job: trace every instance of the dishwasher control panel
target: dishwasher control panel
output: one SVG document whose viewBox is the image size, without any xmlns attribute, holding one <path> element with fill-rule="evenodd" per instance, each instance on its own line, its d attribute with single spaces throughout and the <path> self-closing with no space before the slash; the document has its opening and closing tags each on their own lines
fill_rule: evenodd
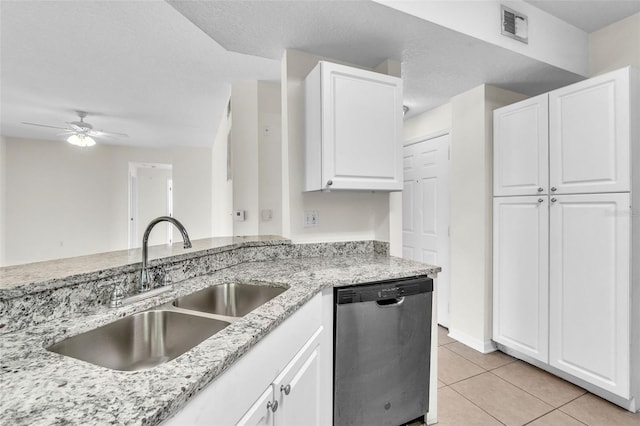
<svg viewBox="0 0 640 426">
<path fill-rule="evenodd" d="M 374 301 L 380 301 L 390 299 L 395 299 L 416 294 L 433 291 L 433 279 L 426 276 L 418 276 L 409 278 L 399 279 L 369 283 L 365 283 L 336 289 L 336 304 L 343 304 Z"/>
</svg>

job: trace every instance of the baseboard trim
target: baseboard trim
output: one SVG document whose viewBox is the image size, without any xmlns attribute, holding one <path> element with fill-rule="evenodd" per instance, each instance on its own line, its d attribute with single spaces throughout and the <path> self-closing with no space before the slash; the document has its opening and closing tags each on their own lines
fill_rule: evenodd
<svg viewBox="0 0 640 426">
<path fill-rule="evenodd" d="M 449 328 L 448 336 L 484 354 L 493 352 L 497 350 L 495 345 L 493 341 L 489 340 L 483 341 L 470 336 L 467 334 L 453 328 Z"/>
</svg>

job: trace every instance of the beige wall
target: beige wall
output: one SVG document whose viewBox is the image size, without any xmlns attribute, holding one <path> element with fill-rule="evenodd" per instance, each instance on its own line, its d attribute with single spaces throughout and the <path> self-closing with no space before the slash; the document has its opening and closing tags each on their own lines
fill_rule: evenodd
<svg viewBox="0 0 640 426">
<path fill-rule="evenodd" d="M 128 247 L 129 162 L 167 163 L 173 165 L 173 180 L 174 216 L 184 224 L 193 240 L 211 236 L 211 153 L 207 148 L 145 149 L 99 144 L 89 149 L 82 149 L 63 142 L 5 138 L 6 146 L 6 202 L 4 212 L 6 222 L 5 241 L 5 264 L 15 264 L 123 249 Z"/>
<path fill-rule="evenodd" d="M 283 235 L 297 242 L 362 240 L 375 239 L 385 241 L 389 240 L 389 193 L 353 192 L 302 192 L 303 175 L 304 109 L 304 102 L 302 84 L 303 80 L 321 58 L 294 50 L 287 50 L 283 59 L 282 90 L 283 166 L 283 209 L 287 211 L 283 225 Z M 303 211 L 313 209 L 319 212 L 319 226 L 306 228 L 303 225 Z"/>
<path fill-rule="evenodd" d="M 592 33 L 589 36 L 589 51 L 590 75 L 593 76 L 631 65 L 640 68 L 640 13 L 635 14 Z"/>
<path fill-rule="evenodd" d="M 450 180 L 451 184 L 450 297 L 450 332 L 453 337 L 478 350 L 487 351 L 491 348 L 492 230 L 492 201 L 493 147 L 492 109 L 524 99 L 522 95 L 489 86 L 483 85 L 451 98 L 451 161 Z"/>
</svg>

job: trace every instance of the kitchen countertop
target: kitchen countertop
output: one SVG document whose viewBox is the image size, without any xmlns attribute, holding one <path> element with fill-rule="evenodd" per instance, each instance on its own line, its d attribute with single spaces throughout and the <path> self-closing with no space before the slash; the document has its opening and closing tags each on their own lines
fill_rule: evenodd
<svg viewBox="0 0 640 426">
<path fill-rule="evenodd" d="M 308 257 L 243 263 L 177 283 L 171 291 L 135 304 L 115 309 L 102 306 L 91 314 L 79 313 L 2 335 L 0 346 L 0 409 L 2 423 L 13 424 L 30 424 L 158 424 L 184 405 L 188 399 L 227 369 L 237 359 L 317 293 L 325 288 L 417 275 L 436 274 L 441 268 L 378 254 L 358 254 L 329 257 Z M 287 287 L 286 291 L 172 361 L 147 370 L 131 372 L 115 371 L 46 351 L 46 347 L 67 337 L 91 330 L 120 318 L 170 301 L 175 298 L 212 285 L 238 281 Z"/>
</svg>

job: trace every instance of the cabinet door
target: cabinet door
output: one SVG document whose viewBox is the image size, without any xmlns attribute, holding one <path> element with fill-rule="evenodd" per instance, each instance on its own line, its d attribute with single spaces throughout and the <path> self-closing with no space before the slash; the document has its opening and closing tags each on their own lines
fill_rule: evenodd
<svg viewBox="0 0 640 426">
<path fill-rule="evenodd" d="M 550 179 L 551 191 L 558 194 L 569 193 L 596 193 L 630 191 L 630 138 L 629 69 L 623 69 L 587 80 L 549 93 L 550 124 Z"/>
<path fill-rule="evenodd" d="M 279 406 L 276 412 L 276 425 L 281 426 L 295 426 L 299 425 L 312 426 L 320 426 L 320 397 L 322 381 L 320 375 L 320 337 L 322 329 L 321 327 L 287 366 L 274 382 L 274 389 Z"/>
<path fill-rule="evenodd" d="M 498 109 L 494 110 L 494 196 L 547 194 L 548 189 L 548 95 L 545 94 Z"/>
<path fill-rule="evenodd" d="M 550 365 L 598 386 L 624 398 L 629 398 L 630 305 L 630 194 L 592 194 L 559 196 L 550 206 Z"/>
<path fill-rule="evenodd" d="M 403 186 L 402 173 L 402 83 L 399 78 L 364 70 L 356 69 L 322 61 L 321 91 L 322 103 L 322 189 L 401 190 Z M 326 186 L 329 180 L 332 185 Z"/>
<path fill-rule="evenodd" d="M 271 408 L 271 404 L 273 404 L 273 387 L 269 386 L 240 420 L 237 424 L 239 426 L 272 426 L 274 423 L 274 414 Z"/>
<path fill-rule="evenodd" d="M 526 197 L 494 197 L 494 259 L 493 304 L 493 340 L 543 362 L 548 361 L 548 197 L 544 196 Z"/>
</svg>

